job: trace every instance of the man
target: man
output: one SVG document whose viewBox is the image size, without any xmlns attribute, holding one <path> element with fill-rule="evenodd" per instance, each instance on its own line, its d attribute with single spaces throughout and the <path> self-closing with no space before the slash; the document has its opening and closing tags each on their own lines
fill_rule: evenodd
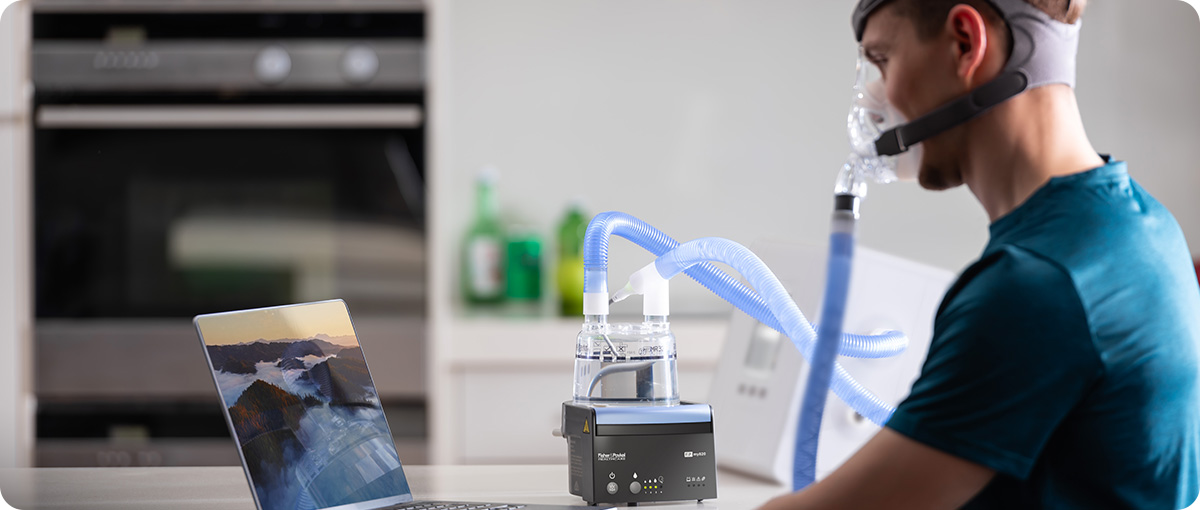
<svg viewBox="0 0 1200 510">
<path fill-rule="evenodd" d="M 934 337 L 921 375 L 886 427 L 838 470 L 807 489 L 767 502 L 765 510 L 823 508 L 1182 508 L 1196 499 L 1200 437 L 1197 344 L 1200 339 L 1200 296 L 1184 237 L 1172 215 L 1128 176 L 1126 164 L 1097 155 L 1085 133 L 1072 87 L 1064 83 L 1027 89 L 984 112 L 926 138 L 918 182 L 933 191 L 966 184 L 990 217 L 990 240 L 978 261 L 967 268 L 947 293 L 936 316 Z M 992 81 L 1004 70 L 1015 39 L 996 0 L 893 0 L 872 9 L 861 33 L 862 52 L 881 72 L 888 101 L 908 119 L 916 119 Z M 1075 23 L 1084 11 L 1084 0 L 1026 0 L 1066 28 Z"/>
</svg>

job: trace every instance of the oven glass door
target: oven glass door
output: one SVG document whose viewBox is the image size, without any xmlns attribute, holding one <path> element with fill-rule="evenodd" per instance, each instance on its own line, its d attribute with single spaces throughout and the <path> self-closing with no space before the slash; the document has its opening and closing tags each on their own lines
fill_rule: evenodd
<svg viewBox="0 0 1200 510">
<path fill-rule="evenodd" d="M 400 105 L 277 105 L 229 107 L 183 106 L 40 105 L 35 136 L 36 313 L 39 318 L 189 317 L 201 313 L 341 297 L 359 314 L 422 314 L 425 306 L 424 143 L 419 108 Z"/>
</svg>

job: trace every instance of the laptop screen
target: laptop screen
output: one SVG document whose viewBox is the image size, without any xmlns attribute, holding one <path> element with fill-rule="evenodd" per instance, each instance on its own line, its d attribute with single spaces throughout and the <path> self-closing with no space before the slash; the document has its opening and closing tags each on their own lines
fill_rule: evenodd
<svg viewBox="0 0 1200 510">
<path fill-rule="evenodd" d="M 195 319 L 227 417 L 260 508 L 267 510 L 328 508 L 387 498 L 389 503 L 411 501 L 411 493 L 344 301 L 331 301 L 199 316 Z"/>
</svg>

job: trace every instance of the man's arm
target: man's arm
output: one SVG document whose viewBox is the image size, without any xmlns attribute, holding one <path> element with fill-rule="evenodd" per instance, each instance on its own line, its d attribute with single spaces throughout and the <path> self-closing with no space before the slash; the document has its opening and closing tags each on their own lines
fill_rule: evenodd
<svg viewBox="0 0 1200 510">
<path fill-rule="evenodd" d="M 855 509 L 862 508 L 917 509 L 952 509 L 961 507 L 986 486 L 995 474 L 994 470 L 941 451 L 908 438 L 888 428 L 884 428 L 831 475 L 802 491 L 774 498 L 759 510 Z"/>
</svg>

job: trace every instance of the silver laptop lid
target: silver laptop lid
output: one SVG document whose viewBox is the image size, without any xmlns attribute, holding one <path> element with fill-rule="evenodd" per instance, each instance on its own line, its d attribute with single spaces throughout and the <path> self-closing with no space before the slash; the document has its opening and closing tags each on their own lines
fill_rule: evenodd
<svg viewBox="0 0 1200 510">
<path fill-rule="evenodd" d="M 303 509 L 365 509 L 412 501 L 412 495 L 345 303 L 340 300 L 327 301 L 197 316 L 194 320 L 206 353 L 230 429 L 235 439 L 257 506 L 262 510 Z"/>
</svg>

